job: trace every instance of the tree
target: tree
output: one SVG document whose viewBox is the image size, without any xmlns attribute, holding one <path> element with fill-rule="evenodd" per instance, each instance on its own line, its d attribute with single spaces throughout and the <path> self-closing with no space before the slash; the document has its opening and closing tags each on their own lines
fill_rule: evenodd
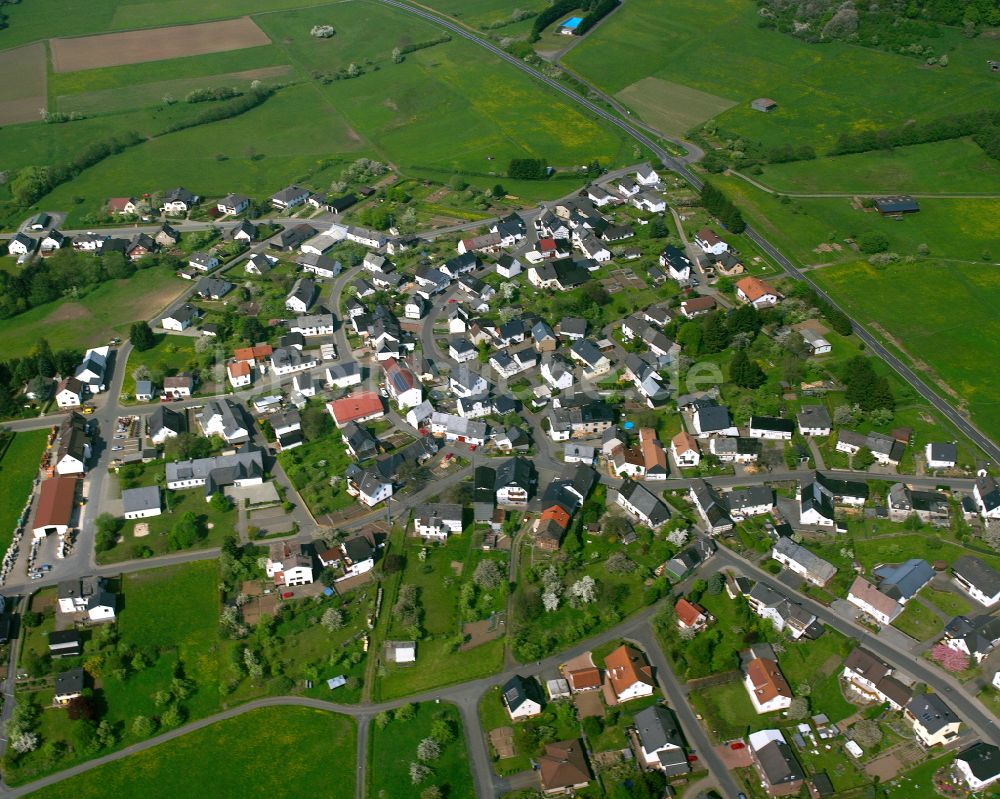
<svg viewBox="0 0 1000 799">
<path fill-rule="evenodd" d="M 432 737 L 426 737 L 419 742 L 417 749 L 417 756 L 421 761 L 428 762 L 436 760 L 441 755 L 441 748 L 439 743 Z"/>
<path fill-rule="evenodd" d="M 579 604 L 589 604 L 595 602 L 597 598 L 597 590 L 596 581 L 588 575 L 587 575 L 570 586 L 568 593 L 572 600 Z"/>
<path fill-rule="evenodd" d="M 435 786 L 429 786 L 422 791 L 420 795 L 420 799 L 444 799 L 444 795 L 439 787 Z"/>
<path fill-rule="evenodd" d="M 401 49 L 397 47 L 392 50 L 392 57 L 393 63 L 400 64 L 404 59 Z"/>
<path fill-rule="evenodd" d="M 875 457 L 868 447 L 863 446 L 853 455 L 852 464 L 856 467 L 862 469 L 866 469 L 875 463 Z"/>
<path fill-rule="evenodd" d="M 809 704 L 807 698 L 800 696 L 795 696 L 792 700 L 787 712 L 789 718 L 797 720 L 805 718 L 809 712 Z"/>
<path fill-rule="evenodd" d="M 410 763 L 409 772 L 412 784 L 416 785 L 425 780 L 431 773 L 430 768 L 423 764 L 415 761 Z"/>
<path fill-rule="evenodd" d="M 865 748 L 870 748 L 876 746 L 882 741 L 883 735 L 882 731 L 877 722 L 867 719 L 863 719 L 849 728 L 849 736 L 861 746 Z"/>
<path fill-rule="evenodd" d="M 197 515 L 193 512 L 187 510 L 172 527 L 168 536 L 168 542 L 171 549 L 175 550 L 190 548 L 198 541 L 202 533 L 202 525 Z"/>
<path fill-rule="evenodd" d="M 213 509 L 221 513 L 228 511 L 232 508 L 232 501 L 221 491 L 216 491 L 212 496 L 210 503 Z"/>
<path fill-rule="evenodd" d="M 931 657 L 948 671 L 953 673 L 965 671 L 969 666 L 969 657 L 962 652 L 951 648 L 944 644 L 938 644 L 931 649 Z"/>
<path fill-rule="evenodd" d="M 411 703 L 404 703 L 395 709 L 394 714 L 394 720 L 403 722 L 411 720 L 415 714 L 415 706 Z"/>
<path fill-rule="evenodd" d="M 182 709 L 176 704 L 168 707 L 163 713 L 159 719 L 163 727 L 170 728 L 179 726 L 185 721 L 185 715 Z"/>
<path fill-rule="evenodd" d="M 669 543 L 678 548 L 682 547 L 687 543 L 689 535 L 688 531 L 685 529 L 676 529 L 667 534 L 666 538 Z"/>
<path fill-rule="evenodd" d="M 483 559 L 477 565 L 474 571 L 472 579 L 475 584 L 482 589 L 491 591 L 500 587 L 504 581 L 504 577 L 497 561 L 490 559 Z"/>
<path fill-rule="evenodd" d="M 99 551 L 106 551 L 112 548 L 116 545 L 118 539 L 118 535 L 124 523 L 123 521 L 106 512 L 99 515 L 95 521 L 96 532 L 95 539 L 95 548 Z"/>
<path fill-rule="evenodd" d="M 441 717 L 434 720 L 431 727 L 431 736 L 444 747 L 455 739 L 455 730 L 451 721 L 446 717 Z"/>
<path fill-rule="evenodd" d="M 156 725 L 155 721 L 148 717 L 140 715 L 135 717 L 132 724 L 133 733 L 140 738 L 147 738 L 153 735 L 156 730 Z"/>
<path fill-rule="evenodd" d="M 621 550 L 615 550 L 607 559 L 605 563 L 605 567 L 609 573 L 616 574 L 627 574 L 631 573 L 637 568 L 637 564 L 626 556 Z"/>
<path fill-rule="evenodd" d="M 543 607 L 546 612 L 555 612 L 559 606 L 559 595 L 551 591 L 545 591 L 542 595 L 542 603 Z"/>
<path fill-rule="evenodd" d="M 156 342 L 155 336 L 149 324 L 145 321 L 138 321 L 131 326 L 130 333 L 130 341 L 135 349 L 140 352 L 148 350 L 155 346 Z"/>
<path fill-rule="evenodd" d="M 884 252 L 889 248 L 889 240 L 883 233 L 875 231 L 870 231 L 862 234 L 857 237 L 857 243 L 862 252 L 869 254 Z"/>
<path fill-rule="evenodd" d="M 342 628 L 344 623 L 343 613 L 338 608 L 328 608 L 323 614 L 321 620 L 322 626 L 328 631 L 332 632 Z"/>
<path fill-rule="evenodd" d="M 390 722 L 392 717 L 388 711 L 380 711 L 373 719 L 380 730 L 385 728 Z"/>
<path fill-rule="evenodd" d="M 28 731 L 20 731 L 9 736 L 10 745 L 17 753 L 22 754 L 29 753 L 37 749 L 39 742 L 39 736 L 35 733 Z"/>
<path fill-rule="evenodd" d="M 741 387 L 751 389 L 757 388 L 766 381 L 766 376 L 758 364 L 750 358 L 745 350 L 739 350 L 734 354 L 729 367 L 730 381 Z"/>
<path fill-rule="evenodd" d="M 716 596 L 721 594 L 725 586 L 725 576 L 720 572 L 714 572 L 707 582 L 707 590 L 710 595 Z"/>
</svg>

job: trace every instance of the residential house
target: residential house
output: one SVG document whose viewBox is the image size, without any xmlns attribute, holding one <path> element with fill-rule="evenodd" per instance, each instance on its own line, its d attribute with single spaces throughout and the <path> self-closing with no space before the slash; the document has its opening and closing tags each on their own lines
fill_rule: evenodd
<svg viewBox="0 0 1000 799">
<path fill-rule="evenodd" d="M 217 203 L 217 210 L 220 214 L 227 215 L 237 215 L 242 213 L 249 208 L 251 202 L 249 197 L 242 195 L 231 193 Z"/>
<path fill-rule="evenodd" d="M 105 390 L 105 376 L 110 349 L 109 345 L 100 347 L 87 349 L 84 354 L 82 362 L 74 371 L 74 377 L 86 386 L 87 390 L 92 394 L 96 394 Z"/>
<path fill-rule="evenodd" d="M 705 253 L 715 255 L 720 255 L 729 250 L 729 245 L 718 236 L 715 232 L 708 228 L 703 228 L 695 234 L 694 241 L 697 246 Z"/>
<path fill-rule="evenodd" d="M 699 465 L 701 456 L 697 441 L 695 438 L 685 431 L 681 431 L 671 439 L 671 449 L 676 465 L 681 468 L 696 467 Z"/>
<path fill-rule="evenodd" d="M 106 206 L 109 215 L 124 215 L 135 216 L 139 214 L 139 206 L 136 197 L 117 197 L 108 199 Z"/>
<path fill-rule="evenodd" d="M 173 247 L 180 241 L 180 234 L 171 226 L 165 222 L 161 224 L 159 231 L 154 236 L 154 240 L 156 244 L 162 247 Z"/>
<path fill-rule="evenodd" d="M 272 195 L 269 199 L 273 207 L 279 211 L 284 211 L 297 206 L 303 204 L 309 196 L 309 190 L 293 184 Z"/>
<path fill-rule="evenodd" d="M 957 461 L 957 447 L 955 443 L 951 442 L 931 442 L 926 445 L 925 450 L 925 457 L 927 468 L 932 469 L 937 469 L 954 468 Z"/>
<path fill-rule="evenodd" d="M 706 526 L 707 532 L 714 534 L 731 530 L 734 526 L 734 522 L 728 511 L 728 507 L 718 492 L 704 480 L 699 479 L 692 481 L 689 491 L 690 500 L 694 504 Z"/>
<path fill-rule="evenodd" d="M 892 437 L 875 432 L 864 434 L 842 429 L 837 434 L 836 450 L 853 456 L 863 447 L 870 450 L 878 463 L 882 465 L 898 465 L 904 452 L 904 445 Z"/>
<path fill-rule="evenodd" d="M 724 496 L 724 501 L 733 520 L 742 521 L 753 516 L 768 514 L 773 510 L 775 504 L 773 488 L 767 486 L 759 485 L 733 490 Z"/>
<path fill-rule="evenodd" d="M 149 416 L 147 424 L 147 432 L 150 439 L 154 444 L 163 444 L 166 440 L 176 437 L 187 430 L 187 419 L 185 414 L 174 410 L 164 405 L 158 405 Z"/>
<path fill-rule="evenodd" d="M 152 400 L 154 393 L 154 386 L 151 380 L 137 380 L 135 383 L 135 399 L 139 402 L 148 402 Z"/>
<path fill-rule="evenodd" d="M 520 274 L 522 270 L 522 265 L 517 258 L 507 254 L 503 254 L 498 260 L 495 266 L 497 274 L 503 277 L 512 278 Z"/>
<path fill-rule="evenodd" d="M 997 782 L 1000 778 L 1000 749 L 993 744 L 977 741 L 957 754 L 953 764 L 971 791 L 979 791 Z"/>
<path fill-rule="evenodd" d="M 675 611 L 678 625 L 681 629 L 697 631 L 705 629 L 712 619 L 711 615 L 702 607 L 698 603 L 693 603 L 682 597 L 675 605 Z"/>
<path fill-rule="evenodd" d="M 273 580 L 275 585 L 282 587 L 288 587 L 311 584 L 313 580 L 313 565 L 312 558 L 306 554 L 304 548 L 291 542 L 275 542 L 270 546 L 269 555 L 265 563 L 265 572 L 268 578 Z"/>
<path fill-rule="evenodd" d="M 1000 618 L 987 615 L 978 615 L 973 617 L 957 616 L 950 620 L 945 627 L 941 642 L 950 648 L 969 656 L 976 664 L 980 664 L 1000 642 Z"/>
<path fill-rule="evenodd" d="M 923 523 L 929 523 L 939 526 L 948 526 L 950 519 L 950 506 L 947 496 L 940 492 L 911 489 L 902 483 L 896 483 L 890 487 L 887 497 L 888 514 L 891 521 L 902 522 L 914 515 Z"/>
<path fill-rule="evenodd" d="M 86 396 L 86 387 L 76 378 L 71 376 L 64 379 L 58 384 L 55 396 L 58 407 L 63 409 L 79 407 L 83 402 Z"/>
<path fill-rule="evenodd" d="M 219 260 L 215 255 L 199 251 L 191 252 L 188 263 L 192 270 L 203 272 L 207 272 L 219 266 Z"/>
<path fill-rule="evenodd" d="M 905 604 L 917 594 L 934 576 L 934 570 L 926 560 L 913 558 L 897 565 L 886 565 L 876 566 L 873 570 L 873 574 L 878 581 L 878 585 L 880 592 L 896 600 L 901 604 Z"/>
<path fill-rule="evenodd" d="M 824 406 L 814 405 L 804 405 L 796 416 L 799 432 L 804 436 L 829 436 L 832 430 L 832 421 L 829 413 Z"/>
<path fill-rule="evenodd" d="M 759 459 L 761 448 L 759 440 L 741 437 L 729 437 L 719 438 L 710 438 L 709 445 L 709 451 L 723 463 L 748 463 L 755 462 Z"/>
<path fill-rule="evenodd" d="M 712 404 L 700 407 L 694 412 L 692 419 L 695 435 L 702 439 L 714 436 L 721 436 L 734 437 L 739 435 L 738 428 L 734 425 L 728 409 L 724 406 Z"/>
<path fill-rule="evenodd" d="M 463 529 L 463 510 L 460 504 L 452 504 L 437 503 L 417 505 L 414 509 L 413 514 L 414 530 L 422 539 L 445 542 L 450 534 L 460 534 Z"/>
<path fill-rule="evenodd" d="M 125 489 L 122 492 L 123 515 L 126 520 L 148 518 L 160 515 L 162 506 L 160 486 L 153 486 Z"/>
<path fill-rule="evenodd" d="M 747 738 L 754 765 L 768 794 L 772 796 L 791 796 L 798 795 L 805 780 L 805 774 L 792 749 L 785 740 L 779 729 L 767 729 L 751 733 Z"/>
<path fill-rule="evenodd" d="M 347 490 L 350 495 L 357 497 L 366 507 L 374 507 L 390 498 L 394 489 L 392 481 L 381 476 L 378 471 L 371 469 L 362 469 L 352 463 L 344 474 L 347 479 Z"/>
<path fill-rule="evenodd" d="M 530 498 L 537 483 L 537 477 L 535 473 L 533 463 L 527 459 L 516 456 L 502 462 L 496 469 L 496 478 L 495 487 L 497 504 L 504 505 L 525 505 Z"/>
<path fill-rule="evenodd" d="M 85 688 L 85 672 L 83 668 L 76 668 L 57 674 L 55 680 L 53 700 L 53 704 L 57 706 L 67 706 L 72 700 L 82 696 Z"/>
<path fill-rule="evenodd" d="M 611 371 L 611 362 L 597 347 L 592 341 L 584 340 L 574 341 L 570 348 L 570 354 L 573 359 L 583 364 L 583 376 L 592 379 Z"/>
<path fill-rule="evenodd" d="M 202 277 L 195 286 L 194 293 L 201 299 L 219 300 L 227 294 L 233 289 L 233 284 L 223 279 L 207 277 Z"/>
<path fill-rule="evenodd" d="M 832 351 L 832 344 L 825 338 L 810 327 L 800 326 L 797 329 L 806 345 L 809 355 L 816 356 L 828 354 Z"/>
<path fill-rule="evenodd" d="M 883 625 L 889 625 L 903 611 L 903 605 L 898 600 L 884 594 L 862 576 L 858 576 L 851 585 L 847 598 L 848 602 L 859 608 L 861 612 Z"/>
<path fill-rule="evenodd" d="M 657 769 L 664 773 L 668 778 L 687 774 L 691 768 L 684 749 L 684 738 L 673 711 L 662 705 L 652 705 L 635 714 L 634 725 L 642 762 L 646 768 Z"/>
<path fill-rule="evenodd" d="M 652 695 L 655 689 L 652 669 L 644 654 L 628 645 L 622 645 L 607 655 L 604 662 L 607 683 L 610 687 L 610 693 L 619 704 L 638 698 Z"/>
<path fill-rule="evenodd" d="M 292 409 L 282 413 L 274 413 L 270 418 L 271 426 L 275 436 L 278 450 L 285 451 L 301 446 L 304 442 L 304 436 L 302 430 L 300 413 L 296 410 Z"/>
<path fill-rule="evenodd" d="M 411 370 L 399 363 L 394 359 L 390 358 L 382 362 L 385 378 L 385 383 L 388 393 L 399 407 L 404 410 L 419 405 L 423 399 L 423 391 L 421 383 Z"/>
<path fill-rule="evenodd" d="M 200 316 L 200 311 L 195 307 L 189 304 L 184 304 L 179 306 L 160 319 L 160 327 L 165 330 L 177 332 L 182 332 L 192 325 Z"/>
<path fill-rule="evenodd" d="M 186 214 L 202 199 L 192 192 L 182 187 L 178 187 L 167 191 L 163 194 L 163 204 L 160 209 L 161 213 L 168 215 L 174 215 L 178 216 Z"/>
<path fill-rule="evenodd" d="M 579 341 L 585 338 L 587 330 L 587 320 L 576 317 L 566 317 L 561 320 L 557 326 L 557 333 L 562 338 L 571 341 Z"/>
<path fill-rule="evenodd" d="M 819 488 L 830 500 L 835 505 L 842 505 L 859 508 L 864 506 L 869 496 L 869 489 L 866 482 L 841 479 L 816 471 L 815 481 Z"/>
<path fill-rule="evenodd" d="M 915 735 L 924 746 L 946 745 L 957 738 L 962 722 L 945 702 L 936 694 L 914 694 L 904 711 L 904 718 L 912 725 Z"/>
<path fill-rule="evenodd" d="M 256 240 L 258 236 L 258 231 L 256 225 L 247 220 L 242 220 L 228 232 L 233 241 L 241 242 L 247 245 Z"/>
<path fill-rule="evenodd" d="M 63 581 L 58 584 L 57 605 L 60 613 L 85 613 L 90 621 L 106 621 L 115 619 L 117 603 L 115 595 L 108 591 L 104 577 L 87 577 Z"/>
<path fill-rule="evenodd" d="M 285 304 L 286 309 L 295 313 L 302 315 L 306 314 L 314 301 L 316 294 L 316 283 L 310 278 L 299 278 L 295 282 L 288 296 L 286 297 Z"/>
<path fill-rule="evenodd" d="M 305 337 L 314 337 L 328 335 L 332 335 L 334 331 L 334 315 L 331 313 L 322 313 L 318 314 L 306 315 L 297 317 L 290 327 L 290 331 L 294 333 L 299 333 Z"/>
<path fill-rule="evenodd" d="M 785 296 L 776 289 L 757 277 L 748 276 L 737 281 L 735 289 L 736 298 L 741 301 L 752 305 L 759 310 L 775 306 Z"/>
<path fill-rule="evenodd" d="M 534 717 L 542 713 L 542 704 L 540 691 L 533 678 L 524 678 L 514 674 L 501 688 L 501 692 L 504 705 L 513 722 Z"/>
<path fill-rule="evenodd" d="M 340 399 L 326 403 L 326 407 L 338 428 L 342 428 L 351 422 L 361 423 L 384 416 L 383 404 L 380 395 L 373 391 L 360 391 Z"/>
<path fill-rule="evenodd" d="M 660 254 L 659 259 L 660 266 L 666 268 L 669 276 L 675 280 L 681 282 L 686 282 L 690 279 L 692 264 L 683 251 L 672 245 L 667 245 Z"/>
<path fill-rule="evenodd" d="M 821 587 L 826 585 L 836 574 L 836 567 L 816 555 L 795 542 L 791 538 L 781 537 L 775 544 L 772 550 L 773 559 L 805 578 L 808 582 Z"/>
<path fill-rule="evenodd" d="M 449 380 L 450 390 L 458 397 L 469 397 L 483 394 L 489 390 L 489 385 L 486 380 L 463 363 L 455 369 Z"/>
<path fill-rule="evenodd" d="M 659 528 L 669 520 L 670 513 L 667 507 L 659 498 L 640 483 L 626 479 L 618 490 L 616 498 L 616 503 L 635 519 L 641 523 L 653 529 Z"/>
<path fill-rule="evenodd" d="M 90 429 L 85 418 L 73 411 L 60 425 L 55 458 L 55 472 L 60 475 L 84 474 L 87 470 L 87 463 L 92 455 Z"/>
<path fill-rule="evenodd" d="M 792 638 L 797 640 L 802 637 L 814 638 L 823 632 L 822 625 L 817 624 L 816 616 L 783 594 L 758 581 L 746 596 L 750 610 L 757 615 L 770 621 L 778 632 L 787 631 Z"/>
<path fill-rule="evenodd" d="M 991 521 L 1000 519 L 1000 484 L 991 476 L 981 474 L 977 478 L 973 488 L 973 497 L 984 520 Z"/>
<path fill-rule="evenodd" d="M 71 245 L 71 238 L 55 229 L 51 229 L 41 241 L 40 252 L 42 256 L 50 255 L 64 246 Z"/>
<path fill-rule="evenodd" d="M 893 669 L 867 650 L 857 646 L 844 661 L 842 676 L 850 685 L 853 690 L 869 701 L 889 704 L 894 710 L 899 711 L 909 703 L 912 695 L 910 690 L 892 675 Z"/>
<path fill-rule="evenodd" d="M 987 607 L 992 607 L 1000 601 L 1000 573 L 975 556 L 963 555 L 952 564 L 952 574 L 955 582 L 977 602 Z"/>
<path fill-rule="evenodd" d="M 362 381 L 362 369 L 359 363 L 352 361 L 342 363 L 326 367 L 326 381 L 329 386 L 339 388 L 346 388 L 355 385 L 359 385 Z"/>
<path fill-rule="evenodd" d="M 757 713 L 761 714 L 786 709 L 791 705 L 793 693 L 773 658 L 753 657 L 744 669 L 744 686 Z"/>
<path fill-rule="evenodd" d="M 207 401 L 199 416 L 199 422 L 204 436 L 218 435 L 229 444 L 240 443 L 250 440 L 250 431 L 242 406 L 228 399 L 217 399 Z"/>
<path fill-rule="evenodd" d="M 695 318 L 706 314 L 715 309 L 716 305 L 716 301 L 713 297 L 706 295 L 703 296 L 699 295 L 690 298 L 681 302 L 680 309 L 683 316 L 689 319 Z"/>
<path fill-rule="evenodd" d="M 341 262 L 321 254 L 309 253 L 303 253 L 295 258 L 296 264 L 302 268 L 303 272 L 314 274 L 318 277 L 332 279 L 341 273 L 343 266 Z"/>
<path fill-rule="evenodd" d="M 759 416 L 751 416 L 748 433 L 751 438 L 790 441 L 795 429 L 795 424 L 792 420 L 773 417 Z"/>
<path fill-rule="evenodd" d="M 543 793 L 547 795 L 562 794 L 571 795 L 587 786 L 591 778 L 583 745 L 579 739 L 575 739 L 545 744 L 544 752 L 538 759 L 540 781 Z"/>
</svg>

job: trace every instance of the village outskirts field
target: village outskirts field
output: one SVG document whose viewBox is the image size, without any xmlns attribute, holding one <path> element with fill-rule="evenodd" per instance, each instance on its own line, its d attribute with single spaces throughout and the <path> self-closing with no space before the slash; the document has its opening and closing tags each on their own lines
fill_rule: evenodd
<svg viewBox="0 0 1000 799">
<path fill-rule="evenodd" d="M 995 279 L 1000 261 L 1000 165 L 968 137 L 849 155 L 827 156 L 840 133 L 927 121 L 948 114 L 995 108 L 1000 75 L 985 65 L 998 54 L 992 32 L 966 39 L 956 29 L 944 29 L 933 45 L 950 56 L 947 68 L 930 66 L 914 57 L 838 42 L 815 45 L 758 24 L 757 6 L 737 0 L 645 0 L 627 3 L 563 57 L 560 63 L 626 105 L 638 118 L 672 136 L 694 135 L 711 147 L 739 148 L 740 136 L 769 148 L 784 145 L 813 147 L 818 158 L 788 163 L 765 163 L 751 174 L 734 173 L 707 175 L 738 204 L 747 220 L 822 286 L 838 303 L 913 367 L 947 400 L 958 405 L 987 436 L 1000 437 L 1000 387 L 992 364 L 1000 315 L 1000 286 Z M 863 197 L 910 194 L 919 199 L 920 213 L 886 219 L 860 203 Z M 854 242 L 869 231 L 883 234 L 898 263 L 872 266 Z M 778 106 L 770 114 L 752 110 L 750 102 L 757 97 L 773 98 Z"/>
</svg>

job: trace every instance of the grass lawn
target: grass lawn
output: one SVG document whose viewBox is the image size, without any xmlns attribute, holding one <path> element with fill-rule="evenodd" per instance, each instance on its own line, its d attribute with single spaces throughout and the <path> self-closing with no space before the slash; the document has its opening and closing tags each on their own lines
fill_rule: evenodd
<svg viewBox="0 0 1000 799">
<path fill-rule="evenodd" d="M 518 726 L 522 724 L 512 722 L 504 706 L 499 686 L 494 686 L 485 693 L 480 701 L 479 708 L 479 717 L 482 730 L 487 742 L 495 773 L 501 776 L 517 773 L 530 768 L 530 762 L 531 752 L 522 750 L 518 745 L 522 736 L 516 734 Z M 501 759 L 497 758 L 494 750 L 489 744 L 489 734 L 491 730 L 505 727 L 515 728 L 514 747 L 515 756 Z"/>
<path fill-rule="evenodd" d="M 332 476 L 342 476 L 350 461 L 343 439 L 339 431 L 332 429 L 329 434 L 319 439 L 309 441 L 303 445 L 279 454 L 277 459 L 313 515 L 317 517 L 349 507 L 355 503 L 355 499 L 347 493 L 345 481 L 341 480 L 334 486 L 329 485 Z"/>
<path fill-rule="evenodd" d="M 163 491 L 166 510 L 158 516 L 140 520 L 126 522 L 121 534 L 121 541 L 112 549 L 97 553 L 97 561 L 103 564 L 119 562 L 139 557 L 149 557 L 166 554 L 173 551 L 168 537 L 171 529 L 181 515 L 189 511 L 198 515 L 203 525 L 204 534 L 191 549 L 219 547 L 225 537 L 236 533 L 236 509 L 231 507 L 222 512 L 212 503 L 205 501 L 203 487 L 176 491 Z M 134 533 L 136 524 L 148 524 L 149 534 L 137 539 Z"/>
<path fill-rule="evenodd" d="M 38 473 L 41 458 L 46 446 L 48 430 L 39 430 L 14 434 L 0 457 L 0 551 L 6 552 L 11 543 L 15 529 L 31 490 L 33 481 Z"/>
<path fill-rule="evenodd" d="M 1000 408 L 994 400 L 1000 391 L 1000 379 L 995 370 L 981 368 L 992 356 L 991 342 L 1000 334 L 1000 275 L 995 270 L 959 263 L 945 265 L 919 262 L 875 269 L 864 263 L 843 264 L 813 271 L 810 275 L 855 317 L 879 333 L 926 373 L 924 378 L 945 397 L 960 402 L 971 414 L 973 420 L 990 438 L 1000 437 Z M 890 290 L 895 302 L 882 302 L 875 299 Z M 961 319 L 955 319 L 952 308 L 961 308 Z M 949 297 L 949 303 L 941 304 L 939 297 Z M 1000 204 L 993 211 L 1000 213 Z"/>
<path fill-rule="evenodd" d="M 740 679 L 710 688 L 692 690 L 689 695 L 689 700 L 703 718 L 706 728 L 717 742 L 745 736 L 750 731 L 775 726 L 781 719 L 779 713 L 757 714 Z"/>
<path fill-rule="evenodd" d="M 141 270 L 129 279 L 109 281 L 98 286 L 77 300 L 59 300 L 36 307 L 14 317 L 0 321 L 0 337 L 5 343 L 7 358 L 28 354 L 41 338 L 45 338 L 54 350 L 103 345 L 114 336 L 126 338 L 131 323 L 153 317 L 191 286 L 164 266 Z"/>
<path fill-rule="evenodd" d="M 965 39 L 950 29 L 934 45 L 936 51 L 950 51 L 948 69 L 928 70 L 921 60 L 841 43 L 810 44 L 782 32 L 758 27 L 757 7 L 737 0 L 642 0 L 625 4 L 565 56 L 566 64 L 612 95 L 650 75 L 739 103 L 716 118 L 723 134 L 745 137 L 770 144 L 812 145 L 821 151 L 833 143 L 840 132 L 988 107 L 993 100 L 993 81 L 981 64 L 991 46 L 987 41 Z M 776 99 L 779 109 L 767 114 L 751 110 L 750 101 L 760 96 Z M 926 104 L 926 96 L 940 97 L 940 103 Z"/>
<path fill-rule="evenodd" d="M 951 761 L 953 755 L 949 754 L 925 762 L 899 776 L 889 783 L 879 786 L 885 793 L 886 799 L 912 799 L 917 796 L 932 796 L 936 794 L 932 781 L 933 774 L 941 767 Z"/>
<path fill-rule="evenodd" d="M 808 161 L 763 166 L 763 174 L 753 176 L 757 181 L 781 193 L 876 193 L 888 194 L 901 192 L 922 193 L 996 193 L 1000 180 L 1000 162 L 987 156 L 983 150 L 970 139 L 956 139 L 866 153 L 824 157 Z"/>
<path fill-rule="evenodd" d="M 124 396 L 135 398 L 135 380 L 132 374 L 140 365 L 147 369 L 155 385 L 162 386 L 163 377 L 173 375 L 196 368 L 198 364 L 195 348 L 196 338 L 191 336 L 156 334 L 156 344 L 150 349 L 140 352 L 132 348 L 126 367 L 126 372 L 122 390 Z"/>
<path fill-rule="evenodd" d="M 405 546 L 406 567 L 399 582 L 416 586 L 419 590 L 419 600 L 423 610 L 423 628 L 426 634 L 417 642 L 417 664 L 408 666 L 386 664 L 387 674 L 378 682 L 378 696 L 384 700 L 403 696 L 447 684 L 482 677 L 501 669 L 503 654 L 503 638 L 488 642 L 465 651 L 456 651 L 462 620 L 458 600 L 461 585 L 471 579 L 479 553 L 472 549 L 472 534 L 468 532 L 450 537 L 446 545 L 429 547 L 426 560 L 422 563 L 417 555 L 422 547 L 418 544 Z M 389 640 L 408 639 L 408 632 L 399 625 L 390 623 L 387 634 Z"/>
<path fill-rule="evenodd" d="M 995 717 L 1000 718 L 1000 692 L 991 685 L 985 687 L 978 695 L 978 699 L 992 712 Z"/>
<path fill-rule="evenodd" d="M 355 783 L 356 723 L 349 717 L 313 709 L 297 707 L 274 707 L 254 710 L 85 773 L 33 793 L 40 799 L 100 799 L 110 795 L 192 796 L 209 794 L 263 799 L 282 794 L 287 788 L 288 773 L 296 774 L 296 790 L 313 795 L 329 795 L 331 783 L 337 785 L 337 796 L 353 796 Z M 328 763 L 325 768 L 316 768 L 318 762 Z"/>
<path fill-rule="evenodd" d="M 957 593 L 950 591 L 941 591 L 927 586 L 920 592 L 920 596 L 950 615 L 955 616 L 969 614 L 973 608 L 972 603 Z"/>
<path fill-rule="evenodd" d="M 893 621 L 892 625 L 918 641 L 924 641 L 936 636 L 943 630 L 943 625 L 937 615 L 917 602 L 910 602 L 905 607 L 904 611 Z"/>
<path fill-rule="evenodd" d="M 409 799 L 431 784 L 440 787 L 445 796 L 460 797 L 474 796 L 468 755 L 465 749 L 461 719 L 454 705 L 425 702 L 416 706 L 414 718 L 404 721 L 392 719 L 382 730 L 375 723 L 370 730 L 369 767 L 367 771 L 369 783 L 368 795 L 382 799 Z M 433 723 L 438 718 L 449 721 L 454 738 L 448 743 L 441 745 L 441 756 L 430 764 L 433 773 L 417 787 L 413 786 L 409 774 L 410 763 L 417 760 L 416 749 L 421 740 L 430 736 Z"/>
<path fill-rule="evenodd" d="M 779 666 L 795 694 L 799 694 L 798 687 L 806 682 L 812 689 L 809 699 L 812 713 L 825 713 L 834 723 L 849 716 L 857 709 L 844 699 L 839 688 L 839 676 L 844 658 L 851 648 L 851 639 L 830 628 L 817 640 L 801 640 L 788 643 L 778 658 Z"/>
</svg>

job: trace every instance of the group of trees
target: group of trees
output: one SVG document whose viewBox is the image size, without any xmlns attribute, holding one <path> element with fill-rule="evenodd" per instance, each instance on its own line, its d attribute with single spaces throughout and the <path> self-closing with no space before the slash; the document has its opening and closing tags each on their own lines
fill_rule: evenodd
<svg viewBox="0 0 1000 799">
<path fill-rule="evenodd" d="M 527 158 L 515 158 L 510 161 L 508 167 L 507 174 L 511 179 L 534 180 L 544 180 L 548 175 L 548 166 L 545 159 Z"/>
<path fill-rule="evenodd" d="M 850 405 L 856 405 L 866 412 L 881 410 L 893 411 L 895 407 L 895 400 L 886 377 L 878 376 L 873 367 L 871 359 L 859 355 L 854 357 L 844 365 L 842 377 L 846 389 L 845 398 Z"/>
<path fill-rule="evenodd" d="M 44 396 L 49 389 L 52 379 L 57 376 L 72 374 L 82 357 L 82 351 L 73 349 L 53 351 L 46 339 L 40 339 L 31 351 L 29 355 L 0 362 L 0 416 L 7 417 L 15 415 L 21 404 L 19 397 L 25 387 L 39 396 Z"/>
<path fill-rule="evenodd" d="M 1000 110 L 992 109 L 938 117 L 923 123 L 905 124 L 893 127 L 841 133 L 831 152 L 832 155 L 857 153 L 953 139 L 971 136 L 991 157 L 998 158 L 1000 154 L 995 148 L 1000 129 Z"/>
<path fill-rule="evenodd" d="M 716 187 L 709 182 L 704 181 L 700 194 L 700 202 L 726 229 L 734 233 L 742 233 L 746 225 L 738 208 Z"/>
<path fill-rule="evenodd" d="M 730 311 L 715 311 L 697 320 L 686 321 L 677 329 L 675 338 L 687 355 L 692 357 L 722 352 L 732 346 L 743 350 L 752 343 L 763 325 L 763 314 L 750 304 L 743 304 Z"/>
<path fill-rule="evenodd" d="M 140 270 L 162 264 L 176 269 L 180 263 L 174 255 L 160 253 L 148 255 L 134 262 L 118 251 L 100 255 L 78 252 L 70 247 L 63 247 L 47 258 L 34 260 L 15 272 L 0 271 L 0 318 L 10 318 L 37 306 L 68 296 L 79 296 L 91 288 L 109 280 L 128 278 Z"/>
</svg>

